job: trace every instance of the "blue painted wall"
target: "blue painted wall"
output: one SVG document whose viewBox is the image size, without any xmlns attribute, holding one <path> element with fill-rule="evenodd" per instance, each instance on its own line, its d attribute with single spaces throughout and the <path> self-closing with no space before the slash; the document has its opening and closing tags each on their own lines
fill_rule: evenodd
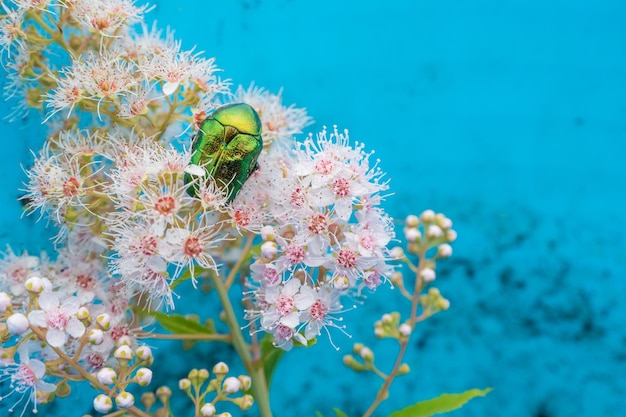
<svg viewBox="0 0 626 417">
<path fill-rule="evenodd" d="M 254 1 L 160 0 L 150 17 L 173 28 L 185 46 L 205 50 L 235 83 L 261 85 L 275 91 L 284 86 L 284 101 L 304 107 L 321 124 L 350 128 L 351 136 L 375 150 L 396 194 L 388 199 L 387 208 L 395 218 L 430 207 L 451 217 L 459 234 L 452 260 L 442 265 L 437 284 L 453 305 L 418 329 L 414 353 L 408 359 L 414 373 L 397 381 L 381 413 L 444 392 L 492 385 L 496 391 L 453 415 L 530 417 L 619 416 L 626 411 L 626 334 L 624 302 L 626 295 L 626 210 L 626 3 L 619 1 L 448 1 Z M 364 397 L 372 396 L 379 382 L 370 376 L 355 377 L 339 363 L 354 340 L 368 340 L 372 320 L 383 312 L 392 294 L 383 290 L 348 315 L 353 341 L 338 333 L 332 339 L 343 348 L 338 354 L 323 340 L 312 349 L 292 351 L 277 374 L 273 400 L 277 416 L 312 415 L 311 410 L 338 406 L 357 415 Z M 33 250 L 45 242 L 45 232 L 28 221 L 18 226 L 19 207 L 13 200 L 22 177 L 17 178 L 18 160 L 29 161 L 25 144 L 38 149 L 43 129 L 33 122 L 25 127 L 3 125 L 3 135 L 12 152 L 0 169 L 3 178 L 1 240 Z"/>
</svg>

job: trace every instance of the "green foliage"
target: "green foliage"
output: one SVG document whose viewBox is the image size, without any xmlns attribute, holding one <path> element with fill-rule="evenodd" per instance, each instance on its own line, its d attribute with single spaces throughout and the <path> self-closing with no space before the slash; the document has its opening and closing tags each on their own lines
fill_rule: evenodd
<svg viewBox="0 0 626 417">
<path fill-rule="evenodd" d="M 215 330 L 212 321 L 208 322 L 207 325 L 202 325 L 197 321 L 178 314 L 167 314 L 156 312 L 150 313 L 161 325 L 165 329 L 175 334 L 214 334 Z"/>
<path fill-rule="evenodd" d="M 452 411 L 460 408 L 467 402 L 476 397 L 481 397 L 487 395 L 493 388 L 487 388 L 482 390 L 476 389 L 469 390 L 458 394 L 443 394 L 435 398 L 419 402 L 389 415 L 388 417 L 430 417 L 438 414 Z"/>
<path fill-rule="evenodd" d="M 260 343 L 262 356 L 261 363 L 263 367 L 264 374 L 267 385 L 270 386 L 271 378 L 276 367 L 279 361 L 285 352 L 284 350 L 276 348 L 273 344 L 273 339 L 270 334 L 266 334 Z"/>
</svg>

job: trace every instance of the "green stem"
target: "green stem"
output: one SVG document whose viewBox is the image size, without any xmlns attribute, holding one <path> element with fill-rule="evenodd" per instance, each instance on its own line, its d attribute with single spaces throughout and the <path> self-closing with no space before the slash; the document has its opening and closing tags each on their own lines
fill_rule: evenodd
<svg viewBox="0 0 626 417">
<path fill-rule="evenodd" d="M 383 384 L 377 393 L 374 401 L 363 415 L 362 417 L 370 417 L 381 403 L 388 398 L 390 386 L 398 374 L 404 357 L 406 353 L 410 338 L 410 337 L 399 341 L 400 348 L 392 369 L 388 376 L 384 380 Z M 409 321 L 412 330 L 420 318 L 417 314 L 419 303 L 419 297 L 424 284 L 420 274 L 425 265 L 426 248 L 423 243 L 418 254 L 419 258 L 419 263 L 415 271 L 416 274 L 414 291 L 411 300 L 411 310 Z"/>
<path fill-rule="evenodd" d="M 226 322 L 231 332 L 232 338 L 232 344 L 240 357 L 252 381 L 251 387 L 254 399 L 262 417 L 272 417 L 269 401 L 269 393 L 263 372 L 263 367 L 257 367 L 253 360 L 248 346 L 243 337 L 240 326 L 233 308 L 225 285 L 219 276 L 212 276 L 212 280 L 213 286 L 217 292 L 224 310 L 226 318 Z"/>
</svg>

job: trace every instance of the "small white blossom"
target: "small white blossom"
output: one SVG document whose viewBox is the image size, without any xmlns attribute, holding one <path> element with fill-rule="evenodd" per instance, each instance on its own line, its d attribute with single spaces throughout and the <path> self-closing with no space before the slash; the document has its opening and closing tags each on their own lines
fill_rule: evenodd
<svg viewBox="0 0 626 417">
<path fill-rule="evenodd" d="M 25 410 L 29 403 L 33 402 L 33 412 L 37 413 L 37 405 L 40 393 L 47 393 L 55 391 L 57 385 L 43 381 L 45 375 L 46 367 L 44 363 L 37 359 L 31 359 L 29 349 L 32 343 L 28 342 L 21 345 L 18 351 L 19 363 L 11 363 L 0 361 L 0 381 L 8 381 L 9 385 L 10 391 L 0 397 L 0 402 L 7 401 L 14 393 L 18 396 L 17 401 L 7 410 L 11 412 L 25 399 L 23 415 Z"/>
<path fill-rule="evenodd" d="M 76 338 L 82 336 L 85 331 L 85 327 L 76 316 L 80 306 L 79 300 L 75 297 L 69 297 L 64 299 L 62 304 L 57 293 L 50 291 L 43 291 L 39 297 L 40 310 L 34 310 L 29 313 L 28 320 L 34 325 L 43 328 L 47 328 L 46 339 L 51 346 L 60 347 L 64 345 L 68 339 L 68 335 Z"/>
</svg>

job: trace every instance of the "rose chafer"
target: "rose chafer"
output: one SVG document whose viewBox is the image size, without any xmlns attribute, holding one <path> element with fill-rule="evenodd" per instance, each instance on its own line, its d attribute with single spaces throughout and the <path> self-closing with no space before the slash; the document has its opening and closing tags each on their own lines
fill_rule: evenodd
<svg viewBox="0 0 626 417">
<path fill-rule="evenodd" d="M 243 103 L 223 105 L 217 109 L 203 121 L 197 134 L 192 140 L 192 151 L 191 164 L 203 167 L 215 181 L 217 186 L 224 190 L 229 202 L 235 198 L 245 182 L 257 168 L 257 159 L 263 147 L 261 132 L 261 121 L 256 111 L 250 105 Z M 188 188 L 188 193 L 196 197 L 198 189 L 197 183 L 193 183 Z M 188 184 L 195 180 L 193 175 L 187 173 L 184 180 Z"/>
</svg>

